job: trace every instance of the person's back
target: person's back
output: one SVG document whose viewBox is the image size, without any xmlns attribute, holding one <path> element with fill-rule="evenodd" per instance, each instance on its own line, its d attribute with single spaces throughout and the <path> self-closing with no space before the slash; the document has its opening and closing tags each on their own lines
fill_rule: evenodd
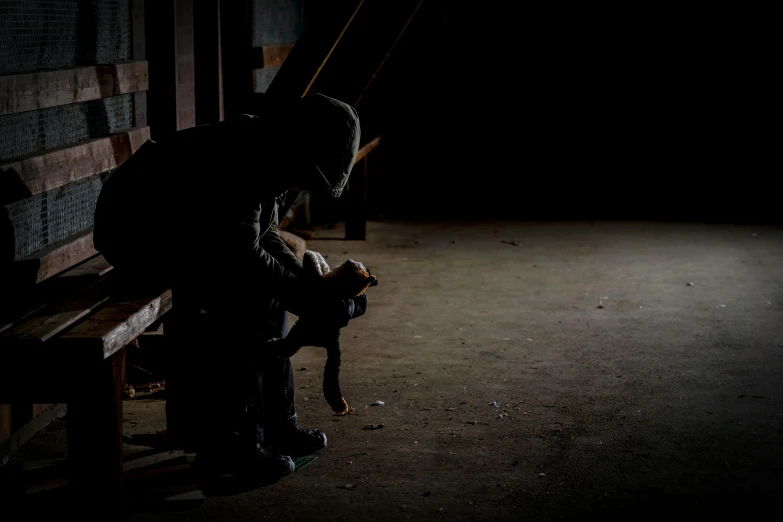
<svg viewBox="0 0 783 522">
<path fill-rule="evenodd" d="M 233 120 L 182 130 L 162 140 L 146 142 L 125 165 L 110 175 L 102 190 L 96 207 L 94 236 L 96 248 L 116 267 L 139 270 L 151 263 L 156 271 L 167 265 L 199 264 L 209 257 L 221 255 L 221 231 L 241 217 L 235 216 L 236 210 L 275 200 L 274 183 L 264 184 L 265 178 L 273 174 L 260 167 L 266 147 L 258 117 L 242 116 Z M 253 151 L 253 159 L 248 158 L 248 151 Z M 257 201 L 241 201 L 242 198 L 251 198 Z"/>
</svg>

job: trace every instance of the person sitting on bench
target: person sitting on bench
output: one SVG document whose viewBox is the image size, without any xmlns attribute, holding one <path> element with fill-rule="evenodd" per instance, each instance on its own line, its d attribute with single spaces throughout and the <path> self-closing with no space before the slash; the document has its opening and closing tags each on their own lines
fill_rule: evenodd
<svg viewBox="0 0 783 522">
<path fill-rule="evenodd" d="M 301 317 L 312 316 L 339 328 L 366 311 L 366 295 L 343 301 L 329 297 L 318 281 L 303 276 L 301 263 L 278 235 L 278 214 L 288 190 L 299 188 L 339 197 L 347 183 L 360 143 L 360 120 L 352 106 L 316 93 L 291 102 L 263 102 L 256 114 L 178 131 L 165 139 L 147 142 L 106 179 L 95 208 L 94 247 L 122 274 L 143 285 L 168 285 L 176 303 L 205 310 L 212 331 L 221 331 L 221 338 L 193 355 L 202 361 L 204 388 L 197 398 L 203 419 L 196 440 L 196 463 L 209 474 L 235 473 L 260 482 L 274 481 L 294 471 L 292 456 L 307 455 L 327 446 L 324 432 L 298 427 L 294 401 L 294 382 L 290 358 L 263 356 L 264 341 L 287 334 L 287 310 Z"/>
</svg>

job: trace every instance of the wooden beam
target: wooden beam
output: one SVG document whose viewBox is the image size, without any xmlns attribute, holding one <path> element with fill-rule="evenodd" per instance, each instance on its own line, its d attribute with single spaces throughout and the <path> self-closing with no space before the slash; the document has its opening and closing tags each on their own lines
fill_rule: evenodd
<svg viewBox="0 0 783 522">
<path fill-rule="evenodd" d="M 74 301 L 66 300 L 56 303 L 41 310 L 19 325 L 0 335 L 0 346 L 6 343 L 12 343 L 17 346 L 37 347 L 48 341 L 83 318 L 95 312 L 109 300 L 109 296 L 101 293 L 83 297 Z"/>
<path fill-rule="evenodd" d="M 39 283 L 97 254 L 93 244 L 93 236 L 91 228 L 54 244 L 41 251 L 16 262 L 21 272 L 25 272 L 24 267 L 31 264 L 37 265 L 35 283 Z"/>
<path fill-rule="evenodd" d="M 324 11 L 324 16 L 320 24 L 307 28 L 293 47 L 266 92 L 267 96 L 291 98 L 298 98 L 303 96 L 308 92 L 331 55 L 361 9 L 364 4 L 364 0 L 354 0 L 349 2 L 340 2 Z"/>
<path fill-rule="evenodd" d="M 175 36 L 176 72 L 176 93 L 177 131 L 196 126 L 195 77 L 194 41 L 194 25 L 193 0 L 175 0 Z"/>
<path fill-rule="evenodd" d="M 53 150 L 37 155 L 0 165 L 0 177 L 13 176 L 27 187 L 29 194 L 19 194 L 27 197 L 88 177 L 116 168 L 129 158 L 140 146 L 150 138 L 150 131 L 149 127 L 131 129 L 105 137 L 82 142 L 77 145 Z M 3 201 L 7 204 L 11 201 Z"/>
<path fill-rule="evenodd" d="M 148 90 L 148 65 L 146 60 L 126 63 L 110 65 L 99 65 L 69 69 L 0 76 L 0 115 L 4 115 L 81 102 Z"/>
<path fill-rule="evenodd" d="M 134 339 L 151 324 L 171 309 L 171 290 L 166 290 L 156 297 L 151 298 L 147 297 L 121 301 L 108 304 L 91 316 L 81 322 L 55 340 L 56 343 L 72 344 L 85 351 L 90 347 L 100 352 L 105 359 L 117 352 Z"/>
<path fill-rule="evenodd" d="M 347 215 L 345 225 L 345 240 L 366 240 L 367 205 L 368 155 L 379 146 L 382 136 L 378 136 L 361 147 L 358 152 L 354 167 L 348 181 L 347 194 Z"/>
<path fill-rule="evenodd" d="M 359 150 L 354 164 L 357 164 L 363 159 L 372 151 L 379 146 L 379 145 L 383 136 L 379 136 L 362 146 Z"/>
<path fill-rule="evenodd" d="M 348 213 L 345 223 L 345 240 L 366 240 L 366 201 L 367 195 L 366 188 L 366 184 L 368 165 L 368 159 L 365 154 L 361 165 L 355 165 L 348 182 L 348 190 L 347 194 L 348 204 Z"/>
</svg>

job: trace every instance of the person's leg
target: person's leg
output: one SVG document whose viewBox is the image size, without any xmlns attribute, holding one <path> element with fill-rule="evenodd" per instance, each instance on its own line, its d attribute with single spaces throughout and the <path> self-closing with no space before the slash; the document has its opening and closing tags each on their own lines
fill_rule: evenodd
<svg viewBox="0 0 783 522">
<path fill-rule="evenodd" d="M 262 428 L 264 446 L 277 453 L 291 456 L 308 455 L 325 447 L 327 443 L 326 435 L 320 430 L 299 428 L 294 399 L 294 375 L 290 358 L 261 353 L 258 366 L 262 408 L 259 412 L 259 423 Z M 287 312 L 277 303 L 270 307 L 265 319 L 269 339 L 284 339 L 288 332 Z M 274 349 L 272 345 L 265 345 L 262 349 Z"/>
<path fill-rule="evenodd" d="M 260 399 L 259 422 L 263 428 L 268 426 L 273 429 L 278 426 L 296 425 L 296 416 L 294 396 L 294 377 L 290 358 L 277 356 L 267 357 L 267 353 L 262 353 L 257 366 L 258 370 Z M 264 319 L 266 340 L 275 339 L 282 339 L 286 336 L 288 329 L 287 312 L 275 302 L 265 315 Z M 262 345 L 261 350 L 269 348 Z"/>
<path fill-rule="evenodd" d="M 226 473 L 240 474 L 246 478 L 262 482 L 273 482 L 293 471 L 294 465 L 290 458 L 266 452 L 262 446 L 262 434 L 259 426 L 257 412 L 261 405 L 261 380 L 253 355 L 262 341 L 258 329 L 258 314 L 264 312 L 255 305 L 230 301 L 236 308 L 229 310 L 214 305 L 209 307 L 205 315 L 208 324 L 199 344 L 202 348 L 196 355 L 200 361 L 200 374 L 205 385 L 198 394 L 209 416 L 208 421 L 201 424 L 203 431 L 198 438 L 197 458 L 200 469 L 209 475 L 220 475 Z"/>
</svg>

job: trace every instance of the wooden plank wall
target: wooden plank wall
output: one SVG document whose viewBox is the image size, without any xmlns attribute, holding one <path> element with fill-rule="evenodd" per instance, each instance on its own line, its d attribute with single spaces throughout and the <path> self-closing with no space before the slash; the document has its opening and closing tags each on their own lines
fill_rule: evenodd
<svg viewBox="0 0 783 522">
<path fill-rule="evenodd" d="M 0 164 L 0 175 L 14 175 L 27 189 L 26 196 L 30 196 L 116 168 L 133 154 L 150 136 L 148 127 L 130 129 L 104 137 L 83 141 L 74 146 L 48 151 L 38 155 L 25 157 L 18 160 Z"/>
<path fill-rule="evenodd" d="M 135 127 L 126 131 L 17 159 L 0 165 L 0 175 L 4 181 L 17 185 L 23 190 L 2 194 L 3 204 L 29 197 L 107 171 L 121 164 L 148 138 L 146 92 L 149 86 L 149 70 L 145 54 L 145 0 L 129 0 L 132 40 L 131 61 L 113 64 L 83 65 L 67 69 L 11 74 L 0 77 L 0 116 L 95 100 L 130 93 L 133 99 Z M 95 254 L 92 242 L 92 232 L 88 229 L 16 263 L 19 273 L 26 273 L 22 266 L 30 265 L 35 284 Z M 16 403 L 0 405 L 0 458 L 53 418 L 51 405 Z"/>
<path fill-rule="evenodd" d="M 176 84 L 176 129 L 180 130 L 196 126 L 195 99 L 194 38 L 193 0 L 176 0 L 175 21 Z"/>
<path fill-rule="evenodd" d="M 129 93 L 134 93 L 148 90 L 148 76 L 147 63 L 142 61 L 110 65 L 97 65 L 67 69 L 16 74 L 4 76 L 0 88 L 0 116 L 4 115 L 93 100 Z"/>
<path fill-rule="evenodd" d="M 262 93 L 266 91 L 296 42 L 302 33 L 304 22 L 304 0 L 254 0 L 253 6 L 254 88 L 254 92 Z"/>
</svg>

